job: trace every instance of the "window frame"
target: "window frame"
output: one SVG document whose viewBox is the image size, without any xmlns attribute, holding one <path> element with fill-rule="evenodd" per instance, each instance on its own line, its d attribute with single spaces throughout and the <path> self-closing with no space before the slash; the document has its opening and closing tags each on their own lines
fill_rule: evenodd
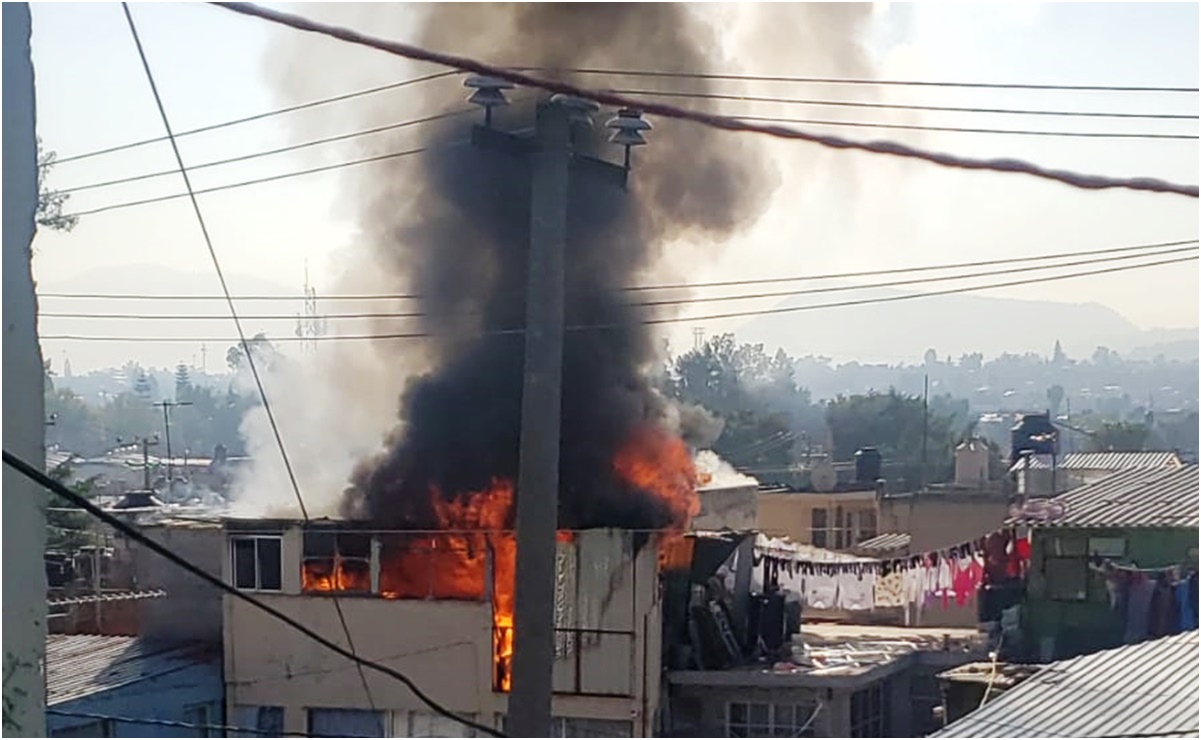
<svg viewBox="0 0 1201 740">
<path fill-rule="evenodd" d="M 724 736 L 753 738 L 762 737 L 816 737 L 815 725 L 810 721 L 817 709 L 817 703 L 793 702 L 776 702 L 741 700 L 726 701 L 723 723 Z M 761 721 L 752 717 L 752 707 L 767 710 Z M 733 709 L 737 706 L 743 709 L 743 720 L 737 723 L 733 717 Z M 784 722 L 779 720 L 781 710 L 786 710 L 790 715 L 790 721 Z M 803 733 L 798 732 L 806 722 L 810 723 Z M 739 731 L 743 734 L 734 734 Z"/>
<path fill-rule="evenodd" d="M 235 534 L 230 536 L 230 562 L 233 585 L 240 590 L 273 593 L 283 592 L 283 561 L 282 534 Z M 239 576 L 237 544 L 250 541 L 254 546 L 252 557 L 254 565 L 254 586 L 242 586 Z M 276 577 L 277 587 L 264 587 L 263 569 L 263 560 L 260 554 L 260 541 L 269 541 L 274 542 L 277 548 L 276 564 L 277 568 Z"/>
<path fill-rule="evenodd" d="M 854 738 L 865 737 L 884 737 L 887 730 L 887 717 L 886 704 L 889 699 L 888 694 L 885 690 L 885 682 L 881 681 L 854 692 L 850 695 L 849 720 L 850 737 Z"/>
<path fill-rule="evenodd" d="M 215 727 L 218 723 L 214 721 L 214 702 L 202 702 L 183 706 L 182 714 L 183 722 L 197 726 L 189 729 L 194 729 L 200 733 L 198 737 L 223 737 L 222 733 Z"/>
<path fill-rule="evenodd" d="M 829 511 L 823 507 L 815 507 L 810 510 L 810 542 L 813 546 L 825 548 L 829 540 Z"/>
<path fill-rule="evenodd" d="M 331 594 L 354 596 L 365 596 L 378 594 L 378 587 L 373 576 L 376 547 L 374 543 L 378 538 L 371 534 L 352 531 L 313 529 L 303 529 L 300 567 L 301 593 L 320 595 Z M 329 562 L 331 583 L 334 587 L 330 590 L 306 589 L 304 575 L 306 567 L 312 562 Z M 353 563 L 358 568 L 365 570 L 367 580 L 366 589 L 337 589 L 337 577 L 345 563 Z M 316 538 L 328 537 L 332 544 L 331 551 L 328 555 L 323 553 L 310 554 L 310 537 Z M 367 544 L 366 554 L 343 554 L 342 540 L 353 541 L 360 539 Z"/>
<path fill-rule="evenodd" d="M 1044 591 L 1049 600 L 1063 602 L 1083 602 L 1089 600 L 1090 590 L 1090 581 L 1087 557 L 1047 555 L 1043 561 Z M 1080 590 L 1069 593 L 1065 590 L 1058 590 L 1054 584 L 1063 580 L 1060 576 L 1053 577 L 1050 571 L 1053 563 L 1072 567 L 1078 569 L 1079 582 Z"/>
</svg>

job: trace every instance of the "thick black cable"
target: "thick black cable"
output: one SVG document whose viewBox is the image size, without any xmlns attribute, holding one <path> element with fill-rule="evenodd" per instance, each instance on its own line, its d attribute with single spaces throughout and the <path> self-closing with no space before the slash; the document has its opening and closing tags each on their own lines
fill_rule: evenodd
<svg viewBox="0 0 1201 740">
<path fill-rule="evenodd" d="M 3 462 L 30 480 L 79 508 L 175 565 L 225 593 L 247 603 L 355 664 L 375 670 L 401 682 L 420 700 L 435 713 L 493 737 L 506 737 L 503 733 L 485 725 L 458 716 L 427 695 L 412 679 L 397 670 L 357 655 L 316 632 L 288 615 L 223 581 L 149 537 L 136 527 L 101 509 L 86 498 L 47 476 L 45 473 L 4 449 L 2 453 Z"/>
<path fill-rule="evenodd" d="M 254 351 L 247 341 L 243 328 L 196 196 L 193 191 L 189 175 L 174 135 L 132 15 L 127 2 L 122 2 L 122 8 L 159 113 L 203 236 L 207 248 L 224 294 L 243 349 L 246 361 L 254 379 L 260 400 L 265 411 L 301 513 L 305 521 L 309 521 L 309 516 L 289 457 L 254 358 Z M 342 626 L 351 654 L 357 656 L 357 651 L 339 601 L 335 596 L 333 603 Z M 376 707 L 363 668 L 359 664 L 358 671 L 367 700 L 373 711 Z"/>
<path fill-rule="evenodd" d="M 800 296 L 829 293 L 850 292 L 879 288 L 888 288 L 939 282 L 964 280 L 1030 271 L 1039 271 L 1162 256 L 1197 250 L 1195 245 L 1155 251 L 1079 260 L 1054 264 L 1016 267 L 972 273 L 924 277 L 869 284 L 828 286 L 815 288 L 706 297 L 694 297 L 635 302 L 625 304 L 634 307 L 654 307 Z M 225 320 L 226 316 L 186 314 L 161 314 L 157 315 L 118 313 L 107 314 L 46 312 L 38 314 L 40 318 L 110 320 Z M 323 319 L 402 319 L 425 318 L 428 314 L 421 311 L 405 312 L 323 313 Z M 265 321 L 296 320 L 296 315 L 243 315 L 242 319 Z M 1020 260 L 1003 260 L 1004 263 L 1012 263 Z"/>
<path fill-rule="evenodd" d="M 548 92 L 584 98 L 602 105 L 637 108 L 648 114 L 689 121 L 720 130 L 764 135 L 779 139 L 805 142 L 836 150 L 852 150 L 921 161 L 947 168 L 1025 175 L 1056 182 L 1080 189 L 1099 190 L 1116 188 L 1199 197 L 1198 186 L 1143 177 L 1119 178 L 1087 174 L 1062 169 L 1054 170 L 1017 159 L 985 159 L 959 156 L 944 152 L 922 149 L 894 141 L 859 141 L 782 126 L 768 125 L 677 107 L 654 101 L 637 101 L 625 96 L 582 87 L 555 79 L 533 76 L 463 56 L 438 52 L 412 45 L 370 36 L 351 29 L 318 22 L 293 13 L 287 13 L 246 2 L 213 2 L 218 7 L 303 31 L 378 50 L 402 58 L 433 63 L 468 72 L 495 77 L 514 84 L 537 88 Z"/>
<path fill-rule="evenodd" d="M 981 285 L 966 286 L 936 291 L 827 303 L 734 312 L 695 317 L 674 317 L 649 319 L 640 323 L 653 325 L 750 317 L 774 314 L 887 303 L 1055 281 L 1060 280 L 1121 272 L 1198 260 L 1197 255 L 1132 265 L 1123 265 L 1107 268 Z M 144 343 L 222 343 L 236 340 L 207 337 L 124 337 L 81 335 L 41 335 L 42 340 Z M 357 341 L 419 339 L 440 336 L 429 332 L 403 332 L 354 335 L 331 335 L 312 337 L 283 336 L 270 338 L 272 342 L 308 341 Z M 625 324 L 566 325 L 566 331 L 608 330 L 626 328 Z M 482 336 L 522 335 L 523 328 L 486 330 L 478 333 Z"/>
<path fill-rule="evenodd" d="M 343 94 L 251 115 L 245 117 L 223 121 L 175 133 L 176 138 L 180 138 L 242 124 L 323 105 L 405 87 L 458 74 L 456 70 L 447 70 L 350 93 Z M 163 136 L 136 141 L 70 156 L 56 158 L 56 164 L 61 164 L 148 145 L 168 141 L 167 137 Z"/>
<path fill-rule="evenodd" d="M 688 283 L 624 286 L 624 291 L 651 291 L 682 290 L 852 278 L 988 266 L 1021 262 L 1035 262 L 1087 256 L 1159 249 L 1199 243 L 1197 239 L 1190 239 L 1089 250 L 1082 250 L 1040 255 L 1020 256 L 986 260 L 850 272 Z M 44 292 L 38 291 L 38 298 L 141 300 L 187 301 L 226 300 L 224 296 L 210 295 L 179 295 Z M 340 295 L 322 295 L 320 300 L 394 300 L 423 298 L 420 294 L 344 294 Z M 303 301 L 302 296 L 241 295 L 234 300 L 251 301 Z"/>
<path fill-rule="evenodd" d="M 834 78 L 723 73 L 698 73 L 659 71 L 586 68 L 511 67 L 514 71 L 555 73 L 566 72 L 574 74 L 725 81 L 796 83 L 811 84 L 829 84 L 955 88 L 1047 90 L 1066 91 L 1198 93 L 1198 88 L 1153 86 L 1114 86 L 1010 83 L 978 83 L 947 81 L 884 80 L 876 79 Z"/>
<path fill-rule="evenodd" d="M 1139 113 L 993 108 L 909 104 L 809 99 L 785 97 L 701 92 L 641 90 L 637 89 L 615 89 L 610 91 L 619 94 L 746 102 L 757 102 L 779 104 L 917 111 L 1067 117 L 1197 121 L 1197 115 L 1180 114 Z"/>
</svg>

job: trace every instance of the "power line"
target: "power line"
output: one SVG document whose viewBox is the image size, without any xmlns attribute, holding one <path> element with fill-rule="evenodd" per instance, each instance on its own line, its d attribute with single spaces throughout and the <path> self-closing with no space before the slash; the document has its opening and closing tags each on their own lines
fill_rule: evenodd
<svg viewBox="0 0 1201 740">
<path fill-rule="evenodd" d="M 46 714 L 54 716 L 116 722 L 116 723 L 214 731 L 268 737 L 358 737 L 351 735 L 329 736 L 282 730 L 267 730 L 223 724 L 203 724 L 180 721 L 149 718 L 138 718 L 89 712 L 71 711 L 47 708 Z"/>
<path fill-rule="evenodd" d="M 849 272 L 687 283 L 624 286 L 623 291 L 654 291 L 681 290 L 852 278 L 976 267 L 1023 262 L 1031 262 L 1135 251 L 1150 250 L 1198 243 L 1198 239 L 1191 239 L 1099 249 L 1073 251 L 1042 255 L 1019 256 L 998 259 Z M 38 291 L 38 298 L 139 300 L 188 301 L 225 300 L 224 296 L 205 294 L 180 295 L 47 292 Z M 410 293 L 406 294 L 348 294 L 322 295 L 321 300 L 331 301 L 346 300 L 393 300 L 422 298 L 422 294 Z M 234 300 L 249 301 L 301 301 L 304 296 L 254 295 L 239 295 Z"/>
<path fill-rule="evenodd" d="M 789 297 L 896 287 L 928 283 L 971 279 L 1038 270 L 1046 270 L 1161 256 L 1196 250 L 1197 246 L 1187 246 L 1148 253 L 1126 254 L 1045 265 L 1015 267 L 981 272 L 916 278 L 863 285 L 839 285 L 805 289 L 705 297 L 697 297 L 635 302 L 624 304 L 633 307 L 652 307 Z M 45 318 L 103 320 L 225 320 L 227 316 L 184 314 L 160 314 L 154 315 L 122 313 L 66 313 L 46 312 L 38 315 Z M 321 315 L 328 319 L 403 319 L 428 317 L 428 313 L 421 311 L 407 312 L 330 313 Z M 294 315 L 243 315 L 242 319 L 263 321 L 296 320 Z M 466 315 L 479 314 L 478 310 Z"/>
<path fill-rule="evenodd" d="M 153 552 L 219 590 L 254 607 L 342 657 L 364 667 L 370 668 L 402 682 L 416 697 L 437 714 L 494 737 L 504 737 L 503 733 L 485 725 L 457 716 L 430 697 L 408 676 L 390 667 L 359 656 L 325 637 L 288 615 L 225 582 L 149 537 L 136 527 L 108 513 L 4 448 L 2 452 L 2 462 L 49 491 L 86 511 L 91 515 Z"/>
<path fill-rule="evenodd" d="M 551 73 L 560 72 L 595 75 L 726 81 L 889 86 L 906 86 L 952 88 L 1052 90 L 1063 91 L 1132 92 L 1198 93 L 1198 88 L 1154 86 L 1124 86 L 1006 83 L 981 83 L 946 81 L 887 80 L 873 79 L 833 78 L 722 73 L 699 73 L 591 68 L 524 67 L 512 67 L 513 70 Z M 241 3 L 214 3 L 220 5 L 244 5 Z M 229 8 L 238 12 L 250 12 L 235 8 Z"/>
<path fill-rule="evenodd" d="M 890 123 L 877 123 L 853 121 L 839 121 L 795 118 L 739 115 L 735 117 L 743 121 L 756 121 L 826 126 L 840 126 L 862 128 L 891 129 L 939 132 L 1054 137 L 1085 138 L 1110 138 L 1160 140 L 1198 140 L 1198 135 L 1175 134 L 1061 131 L 1051 131 L 1020 129 L 994 129 Z"/>
<path fill-rule="evenodd" d="M 1064 117 L 1086 117 L 1101 118 L 1197 121 L 1197 115 L 1179 114 L 1107 112 L 994 108 L 947 106 L 811 99 L 804 99 L 787 97 L 697 92 L 665 91 L 630 89 L 616 89 L 610 91 L 619 94 L 683 98 L 816 106 L 942 112 Z"/>
<path fill-rule="evenodd" d="M 285 13 L 243 2 L 222 2 L 214 4 L 232 11 L 400 56 L 494 77 L 516 84 L 588 99 L 600 104 L 636 108 L 653 115 L 691 121 L 722 130 L 763 134 L 779 138 L 804 141 L 835 149 L 850 149 L 920 160 L 946 167 L 963 169 L 1024 174 L 1084 189 L 1120 188 L 1144 191 L 1170 193 L 1198 197 L 1198 187 L 1148 178 L 1114 178 L 1046 168 L 1014 159 L 975 159 L 915 148 L 893 141 L 862 142 L 774 125 L 763 125 L 726 116 L 719 116 L 651 101 L 638 101 L 616 94 L 586 89 L 560 81 L 536 77 L 480 62 L 470 58 L 436 52 L 410 45 L 366 36 L 350 29 L 321 24 L 294 14 Z"/>
<path fill-rule="evenodd" d="M 122 8 L 168 139 L 215 270 L 224 294 L 249 368 L 255 382 L 259 397 L 268 420 L 301 513 L 305 521 L 309 521 L 309 515 L 277 423 L 255 362 L 253 349 L 249 345 L 205 221 L 167 115 L 127 1 L 122 3 Z M 335 597 L 332 601 L 344 632 L 351 655 L 357 657 L 357 651 L 339 600 Z M 375 709 L 374 699 L 361 664 L 358 664 L 358 671 L 367 700 L 371 708 Z"/>
<path fill-rule="evenodd" d="M 738 318 L 885 303 L 972 292 L 1127 271 L 1198 260 L 1196 256 L 1175 258 L 1134 265 L 1128 265 L 981 285 L 967 286 L 928 292 L 826 303 L 741 311 L 693 317 L 669 317 L 644 320 L 642 324 L 652 325 Z M 42 340 L 148 343 L 221 343 L 235 341 L 227 338 L 199 337 L 172 337 L 61 335 L 41 335 Z M 431 338 L 439 335 L 428 332 L 405 332 L 350 335 L 326 335 L 310 339 L 322 341 L 397 340 Z M 626 324 L 567 325 L 567 331 L 618 329 L 626 328 Z M 523 328 L 485 330 L 478 333 L 483 336 L 519 335 L 524 333 Z M 284 336 L 269 338 L 273 342 L 302 341 L 306 338 Z"/>
<path fill-rule="evenodd" d="M 348 167 L 394 159 L 422 153 L 429 149 L 422 147 L 338 163 L 244 181 L 185 192 L 114 204 L 77 212 L 69 215 L 73 217 L 98 214 L 109 211 L 162 202 L 261 184 Z"/>
<path fill-rule="evenodd" d="M 476 111 L 474 107 L 453 110 L 418 118 L 366 129 L 351 133 L 336 135 L 301 143 L 224 159 L 212 161 L 190 166 L 191 171 L 213 167 L 222 166 L 345 140 L 437 121 Z M 176 174 L 179 170 L 169 169 L 160 171 L 62 189 L 56 192 L 66 194 L 130 183 Z"/>
<path fill-rule="evenodd" d="M 454 69 L 443 71 L 350 93 L 342 94 L 317 100 L 207 125 L 175 133 L 176 138 L 181 138 L 307 109 L 341 101 L 401 88 L 458 74 Z M 168 142 L 168 137 L 160 136 L 91 151 L 76 155 L 57 158 L 55 164 L 61 164 L 157 143 Z"/>
</svg>

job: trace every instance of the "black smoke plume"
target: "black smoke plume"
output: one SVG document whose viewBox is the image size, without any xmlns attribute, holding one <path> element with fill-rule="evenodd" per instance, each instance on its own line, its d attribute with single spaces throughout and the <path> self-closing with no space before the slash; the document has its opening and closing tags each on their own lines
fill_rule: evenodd
<svg viewBox="0 0 1201 740">
<path fill-rule="evenodd" d="M 407 164 L 403 175 L 386 168 L 363 212 L 381 270 L 404 275 L 421 296 L 422 328 L 430 333 L 435 369 L 410 381 L 400 400 L 399 422 L 378 454 L 358 464 L 343 502 L 343 514 L 397 526 L 431 525 L 430 490 L 449 497 L 486 488 L 495 478 L 517 478 L 524 342 L 519 333 L 487 334 L 523 327 L 530 202 L 530 172 L 522 160 L 463 144 L 482 115 L 429 130 L 420 165 Z M 653 527 L 667 525 L 670 513 L 651 497 L 623 488 L 611 471 L 615 451 L 639 427 L 678 420 L 648 379 L 660 349 L 644 320 L 658 313 L 629 305 L 640 296 L 620 290 L 644 277 L 671 244 L 720 241 L 751 224 L 765 206 L 776 178 L 756 140 L 694 125 L 655 120 L 648 147 L 636 151 L 628 189 L 574 174 L 569 188 L 566 324 L 610 326 L 604 330 L 568 331 L 564 348 L 561 459 L 560 525 L 575 528 L 602 526 Z M 495 61 L 556 69 L 603 67 L 705 72 L 722 66 L 713 30 L 695 20 L 687 6 L 672 4 L 447 4 L 429 5 L 418 44 Z M 509 93 L 517 103 L 497 117 L 495 127 L 510 131 L 532 128 L 534 91 L 516 90 Z M 577 148 L 620 163 L 621 149 L 608 143 L 604 123 L 614 112 L 601 111 L 592 134 L 581 137 Z M 396 177 L 405 177 L 412 198 L 402 211 L 396 199 Z M 583 85 L 596 85 L 599 78 L 561 74 Z M 687 89 L 704 92 L 706 84 L 689 80 Z"/>
</svg>

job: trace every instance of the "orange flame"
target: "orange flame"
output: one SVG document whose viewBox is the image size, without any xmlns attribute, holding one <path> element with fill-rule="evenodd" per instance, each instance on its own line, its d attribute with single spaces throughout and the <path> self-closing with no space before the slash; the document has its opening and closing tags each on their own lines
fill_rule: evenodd
<svg viewBox="0 0 1201 740">
<path fill-rule="evenodd" d="M 671 515 L 673 529 L 684 530 L 699 511 L 700 504 L 697 492 L 697 475 L 693 459 L 683 440 L 655 426 L 644 426 L 635 432 L 618 451 L 612 463 L 616 476 L 631 487 L 647 493 L 666 506 Z"/>
</svg>

